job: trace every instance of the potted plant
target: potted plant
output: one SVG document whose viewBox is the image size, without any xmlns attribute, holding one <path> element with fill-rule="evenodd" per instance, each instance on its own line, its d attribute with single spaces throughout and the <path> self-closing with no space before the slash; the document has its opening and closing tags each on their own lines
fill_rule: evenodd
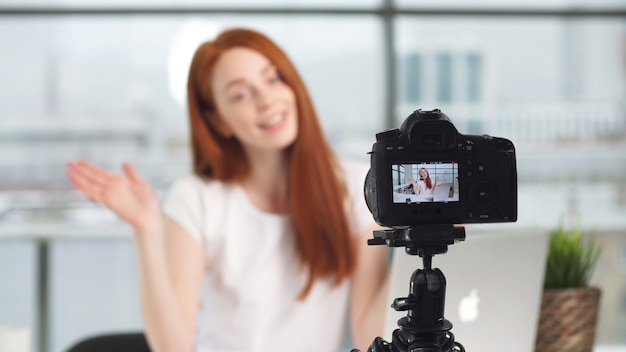
<svg viewBox="0 0 626 352">
<path fill-rule="evenodd" d="M 562 224 L 550 232 L 549 245 L 545 272 L 544 285 L 536 343 L 536 352 L 553 352 L 562 351 L 573 352 L 577 351 L 584 352 L 593 350 L 600 297 L 600 289 L 589 286 L 589 281 L 598 261 L 601 251 L 592 234 L 584 231 L 581 227 L 577 227 L 569 229 Z"/>
</svg>

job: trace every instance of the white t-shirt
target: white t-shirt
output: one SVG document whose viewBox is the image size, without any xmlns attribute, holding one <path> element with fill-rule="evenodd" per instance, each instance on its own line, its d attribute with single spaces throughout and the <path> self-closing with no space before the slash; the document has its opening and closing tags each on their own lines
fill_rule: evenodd
<svg viewBox="0 0 626 352">
<path fill-rule="evenodd" d="M 427 188 L 426 182 L 422 180 L 417 180 L 416 182 L 419 187 L 420 192 L 419 190 L 420 195 L 424 194 L 433 194 L 434 192 L 434 188 Z"/>
<path fill-rule="evenodd" d="M 253 205 L 242 188 L 236 184 L 202 180 L 196 176 L 188 176 L 177 181 L 170 189 L 163 203 L 164 213 L 178 223 L 192 236 L 205 244 L 207 253 L 201 305 L 198 320 L 197 351 L 206 352 L 225 351 L 272 352 L 290 351 L 339 351 L 344 337 L 348 306 L 349 280 L 345 280 L 338 286 L 333 286 L 332 278 L 316 281 L 304 302 L 296 299 L 306 282 L 307 273 L 300 265 L 295 251 L 294 236 L 287 216 L 262 212 Z M 368 164 L 342 162 L 350 199 L 349 217 L 352 234 L 356 236 L 374 224 L 372 216 L 365 204 L 363 186 Z"/>
</svg>

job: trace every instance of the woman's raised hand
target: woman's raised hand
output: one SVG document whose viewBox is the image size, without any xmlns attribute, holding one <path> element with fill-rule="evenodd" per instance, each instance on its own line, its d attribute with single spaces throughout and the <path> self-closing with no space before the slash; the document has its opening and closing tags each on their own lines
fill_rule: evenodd
<svg viewBox="0 0 626 352">
<path fill-rule="evenodd" d="M 75 188 L 93 201 L 104 205 L 133 227 L 139 232 L 145 232 L 159 226 L 161 221 L 160 203 L 155 191 L 137 172 L 130 164 L 123 163 L 124 174 L 120 175 L 98 167 L 84 161 L 68 162 L 66 175 L 71 179 Z"/>
</svg>

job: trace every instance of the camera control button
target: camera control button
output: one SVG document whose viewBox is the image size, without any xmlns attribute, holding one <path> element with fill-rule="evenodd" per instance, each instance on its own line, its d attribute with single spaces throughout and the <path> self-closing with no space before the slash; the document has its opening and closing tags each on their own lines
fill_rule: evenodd
<svg viewBox="0 0 626 352">
<path fill-rule="evenodd" d="M 484 164 L 480 163 L 482 164 L 478 164 L 477 168 L 478 172 L 482 174 L 485 173 L 486 169 Z"/>
<path fill-rule="evenodd" d="M 473 175 L 473 171 L 467 171 L 466 174 L 467 177 L 472 177 Z"/>
<path fill-rule="evenodd" d="M 472 185 L 469 190 L 470 198 L 475 205 L 481 208 L 487 208 L 491 207 L 495 203 L 497 198 L 496 189 L 493 184 L 484 180 L 480 180 Z"/>
</svg>

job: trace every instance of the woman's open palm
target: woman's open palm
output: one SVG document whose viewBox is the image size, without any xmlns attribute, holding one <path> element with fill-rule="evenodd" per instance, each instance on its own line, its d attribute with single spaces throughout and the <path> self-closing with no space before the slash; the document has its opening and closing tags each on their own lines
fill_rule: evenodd
<svg viewBox="0 0 626 352">
<path fill-rule="evenodd" d="M 137 172 L 130 164 L 123 164 L 124 175 L 120 175 L 98 167 L 84 161 L 68 162 L 67 176 L 72 180 L 74 187 L 92 200 L 105 206 L 114 212 L 122 219 L 138 230 L 146 230 L 157 223 L 161 217 L 160 213 L 159 200 L 154 190 Z"/>
</svg>

